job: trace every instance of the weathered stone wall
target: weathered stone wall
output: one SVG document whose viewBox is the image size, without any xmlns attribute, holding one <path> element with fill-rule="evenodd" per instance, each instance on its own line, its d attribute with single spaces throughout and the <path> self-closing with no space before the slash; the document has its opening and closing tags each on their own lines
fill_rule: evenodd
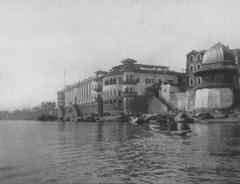
<svg viewBox="0 0 240 184">
<path fill-rule="evenodd" d="M 208 89 L 200 89 L 196 90 L 195 109 L 219 109 L 228 108 L 232 106 L 233 102 L 233 96 L 234 98 L 233 91 L 229 88 L 212 88 Z"/>
<path fill-rule="evenodd" d="M 181 110 L 185 110 L 187 107 L 187 105 L 186 92 L 177 92 L 179 93 L 174 93 L 170 95 L 170 103 L 176 108 Z"/>
<path fill-rule="evenodd" d="M 135 112 L 146 113 L 147 113 L 148 107 L 148 101 L 146 96 L 136 96 L 134 99 L 133 104 Z"/>
<path fill-rule="evenodd" d="M 81 104 L 77 104 L 77 106 L 79 110 L 81 115 L 86 116 L 90 116 L 92 114 L 98 114 L 99 112 L 99 108 L 98 110 L 99 106 L 98 108 L 98 103 L 94 102 L 96 103 Z"/>
<path fill-rule="evenodd" d="M 148 107 L 148 101 L 146 96 L 135 96 L 133 97 L 124 97 L 123 99 L 123 103 L 124 113 L 147 113 Z"/>
<path fill-rule="evenodd" d="M 148 98 L 148 113 L 162 113 L 167 112 L 167 107 L 162 103 L 160 101 L 157 97 L 153 96 L 149 97 Z"/>
<path fill-rule="evenodd" d="M 195 109 L 195 90 L 193 89 L 189 89 L 191 90 L 186 91 L 186 97 L 187 103 L 186 101 L 187 104 L 185 105 L 187 105 L 185 110 L 190 111 L 196 110 Z"/>
</svg>

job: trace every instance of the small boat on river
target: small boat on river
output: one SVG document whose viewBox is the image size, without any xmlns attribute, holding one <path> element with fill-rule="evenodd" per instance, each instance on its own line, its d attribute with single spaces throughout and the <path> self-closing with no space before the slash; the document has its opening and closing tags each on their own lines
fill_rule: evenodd
<svg viewBox="0 0 240 184">
<path fill-rule="evenodd" d="M 148 124 L 149 127 L 151 131 L 157 132 L 160 133 L 169 135 L 173 135 L 186 136 L 191 134 L 191 130 L 190 129 L 186 130 L 161 130 L 161 129 L 160 125 L 154 124 Z"/>
</svg>

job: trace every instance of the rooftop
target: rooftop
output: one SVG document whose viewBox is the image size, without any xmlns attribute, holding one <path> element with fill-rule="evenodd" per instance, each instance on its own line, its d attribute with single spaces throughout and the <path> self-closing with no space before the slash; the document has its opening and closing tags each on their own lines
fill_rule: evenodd
<svg viewBox="0 0 240 184">
<path fill-rule="evenodd" d="M 203 57 L 203 64 L 217 63 L 222 62 L 227 62 L 233 64 L 235 64 L 235 58 L 232 52 L 229 48 L 229 47 L 222 44 L 222 43 L 219 42 L 213 46 L 208 50 L 205 53 Z"/>
</svg>

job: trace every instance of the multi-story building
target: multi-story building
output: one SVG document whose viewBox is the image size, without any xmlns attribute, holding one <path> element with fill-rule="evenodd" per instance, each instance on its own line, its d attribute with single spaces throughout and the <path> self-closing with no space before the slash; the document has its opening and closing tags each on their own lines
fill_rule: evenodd
<svg viewBox="0 0 240 184">
<path fill-rule="evenodd" d="M 184 85 L 184 79 L 185 75 L 181 73 L 169 70 L 169 67 L 163 66 L 150 65 L 142 64 L 138 64 L 136 60 L 128 58 L 123 60 L 122 59 L 122 64 L 117 66 L 113 67 L 108 74 L 103 77 L 103 91 L 102 95 L 103 101 L 103 111 L 110 113 L 117 113 L 121 112 L 125 113 L 136 112 L 147 112 L 146 97 L 146 89 L 151 86 L 157 83 L 166 83 L 178 85 Z"/>
<path fill-rule="evenodd" d="M 93 77 L 90 77 L 82 81 L 80 81 L 72 85 L 68 86 L 66 86 L 63 90 L 59 91 L 58 90 L 57 97 L 58 117 L 60 118 L 71 119 L 75 119 L 81 116 L 87 116 L 91 114 L 101 114 L 102 112 L 102 100 L 101 96 L 102 88 L 102 76 L 108 72 L 101 71 L 97 71 Z"/>
<path fill-rule="evenodd" d="M 58 92 L 58 101 L 59 117 L 64 117 L 68 119 L 75 119 L 80 116 L 88 116 L 92 114 L 109 114 L 132 113 L 145 113 L 148 111 L 148 107 L 146 91 L 147 88 L 157 83 L 163 84 L 165 83 L 175 85 L 185 85 L 185 74 L 169 70 L 169 67 L 163 66 L 140 64 L 138 64 L 136 60 L 128 58 L 121 61 L 121 64 L 112 68 L 109 72 L 100 71 L 96 72 L 96 76 L 87 79 L 66 87 L 62 90 Z"/>
<path fill-rule="evenodd" d="M 232 107 L 236 98 L 235 90 L 239 85 L 238 78 L 239 70 L 238 72 L 237 62 L 232 50 L 220 43 L 217 43 L 205 52 L 203 59 L 203 63 L 201 69 L 195 72 L 195 77 L 202 77 L 202 84 L 196 87 L 196 91 L 195 106 L 196 109 L 202 108 L 213 109 L 223 109 Z"/>
<path fill-rule="evenodd" d="M 190 88 L 194 88 L 196 86 L 201 84 L 201 77 L 197 77 L 193 74 L 197 71 L 200 70 L 202 63 L 203 56 L 205 52 L 205 50 L 199 50 L 201 51 L 193 50 L 187 54 L 186 57 L 187 58 L 186 65 L 186 73 L 188 77 L 188 87 Z"/>
</svg>

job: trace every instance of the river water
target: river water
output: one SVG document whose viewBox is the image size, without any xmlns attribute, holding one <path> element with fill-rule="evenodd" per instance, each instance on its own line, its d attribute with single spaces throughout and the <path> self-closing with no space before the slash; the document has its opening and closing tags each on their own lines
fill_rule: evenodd
<svg viewBox="0 0 240 184">
<path fill-rule="evenodd" d="M 128 123 L 115 123 L 111 122 L 97 123 L 51 122 L 22 121 L 0 121 L 0 184 L 75 184 L 82 183 L 86 184 L 109 183 L 117 184 L 124 183 L 138 183 L 142 184 L 151 183 L 161 183 L 165 184 L 170 183 L 214 183 L 218 184 L 225 183 L 240 183 L 240 124 L 214 124 L 210 125 L 202 124 L 196 124 L 192 126 L 193 133 L 192 137 L 169 136 L 152 132 L 145 127 L 128 125 Z"/>
</svg>

